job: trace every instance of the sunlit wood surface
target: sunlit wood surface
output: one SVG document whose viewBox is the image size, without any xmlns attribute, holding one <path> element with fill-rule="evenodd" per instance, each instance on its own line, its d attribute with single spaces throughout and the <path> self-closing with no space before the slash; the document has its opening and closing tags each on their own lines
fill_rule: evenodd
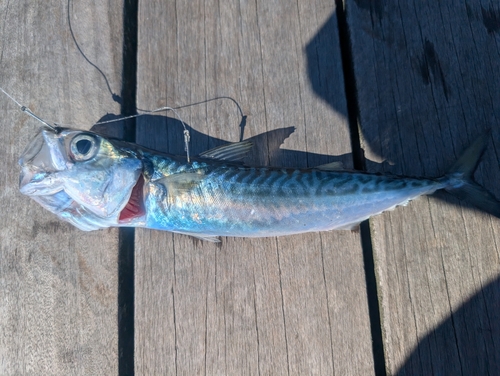
<svg viewBox="0 0 500 376">
<path fill-rule="evenodd" d="M 370 220 L 369 231 L 324 233 L 260 239 L 226 238 L 216 244 L 166 232 L 135 230 L 134 259 L 134 335 L 119 327 L 119 237 L 116 229 L 84 233 L 59 220 L 18 191 L 18 158 L 40 126 L 5 96 L 1 96 L 2 133 L 0 189 L 0 374 L 5 375 L 162 375 L 169 374 L 192 375 L 374 375 L 441 375 L 500 374 L 500 221 L 443 193 L 420 199 Z M 139 1 L 136 81 L 137 109 L 179 106 L 225 96 L 239 102 L 245 119 L 229 98 L 177 110 L 191 131 L 191 153 L 196 154 L 227 142 L 252 139 L 255 145 L 248 164 L 309 167 L 340 160 L 348 169 L 353 167 L 351 135 L 358 133 L 368 171 L 431 177 L 443 175 L 475 137 L 491 128 L 493 136 L 474 178 L 500 198 L 500 106 L 500 8 L 491 3 L 421 2 L 345 0 L 345 22 L 339 22 L 335 2 L 320 0 L 310 2 L 270 1 Z M 86 130 L 108 113 L 120 114 L 123 72 L 123 28 L 132 24 L 122 2 L 36 2 L 0 0 L 0 86 L 44 119 Z M 181 124 L 171 112 L 137 118 L 136 143 L 162 151 L 184 154 Z M 366 253 L 373 255 L 376 282 L 371 282 Z M 133 343 L 133 361 L 124 358 L 123 343 Z M 373 307 L 367 303 L 375 296 L 380 301 Z M 111 130 L 120 137 L 119 125 Z"/>
</svg>

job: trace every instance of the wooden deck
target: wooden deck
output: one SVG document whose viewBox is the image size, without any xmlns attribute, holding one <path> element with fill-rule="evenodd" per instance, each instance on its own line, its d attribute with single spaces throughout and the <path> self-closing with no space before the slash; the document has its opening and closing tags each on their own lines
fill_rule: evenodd
<svg viewBox="0 0 500 376">
<path fill-rule="evenodd" d="M 224 238 L 219 245 L 184 236 L 148 230 L 82 232 L 61 221 L 18 192 L 18 158 L 39 126 L 4 96 L 0 101 L 3 122 L 0 183 L 0 375 L 200 375 L 305 375 L 500 375 L 500 221 L 444 194 L 422 198 L 404 207 L 374 218 L 358 232 L 336 232 L 264 239 Z M 37 2 L 0 0 L 0 85 L 44 119 L 87 129 L 108 114 L 189 104 L 220 96 L 232 97 L 243 107 L 244 138 L 254 138 L 256 146 L 251 162 L 266 165 L 307 167 L 340 159 L 348 167 L 365 165 L 367 170 L 428 177 L 443 175 L 469 143 L 488 128 L 493 136 L 475 178 L 500 199 L 500 7 L 490 3 L 428 2 L 345 0 L 345 10 L 335 8 L 332 1 L 293 2 L 284 0 L 228 1 L 200 1 L 151 0 L 139 2 L 137 13 L 128 2 L 52 1 Z M 241 137 L 242 119 L 233 101 L 222 99 L 178 111 L 190 128 L 193 154 Z M 135 141 L 151 148 L 176 153 L 183 153 L 181 125 L 170 113 L 137 119 Z M 118 136 L 131 136 L 118 126 L 105 128 Z M 137 52 L 133 39 L 137 17 Z M 367 160 L 362 159 L 355 145 L 360 145 Z"/>
</svg>

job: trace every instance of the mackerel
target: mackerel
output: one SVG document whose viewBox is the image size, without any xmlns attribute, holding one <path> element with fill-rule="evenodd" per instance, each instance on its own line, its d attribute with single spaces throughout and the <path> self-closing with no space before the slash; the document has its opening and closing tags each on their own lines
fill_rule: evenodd
<svg viewBox="0 0 500 376">
<path fill-rule="evenodd" d="M 109 227 L 131 226 L 163 230 L 190 235 L 206 240 L 217 241 L 219 236 L 252 237 L 268 237 L 302 233 L 356 228 L 363 221 L 372 216 L 405 204 L 418 197 L 443 189 L 489 213 L 500 218 L 500 201 L 472 180 L 472 175 L 488 143 L 489 134 L 482 135 L 465 152 L 446 175 L 434 179 L 405 177 L 343 170 L 336 164 L 329 164 L 309 169 L 289 169 L 269 167 L 248 167 L 239 162 L 253 146 L 248 142 L 232 143 L 203 153 L 189 162 L 184 158 L 152 151 L 135 144 L 107 138 L 94 132 L 59 128 L 41 130 L 24 152 L 19 162 L 21 166 L 20 191 L 29 196 L 60 218 L 86 231 Z"/>
</svg>

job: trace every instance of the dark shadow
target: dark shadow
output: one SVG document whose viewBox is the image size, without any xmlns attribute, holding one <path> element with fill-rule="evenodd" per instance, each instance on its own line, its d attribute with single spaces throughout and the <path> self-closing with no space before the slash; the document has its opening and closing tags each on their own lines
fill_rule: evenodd
<svg viewBox="0 0 500 376">
<path fill-rule="evenodd" d="M 496 279 L 481 290 L 454 312 L 451 316 L 423 338 L 395 375 L 407 375 L 500 375 L 500 279 Z"/>
<path fill-rule="evenodd" d="M 348 120 L 352 154 L 352 161 L 354 168 L 359 170 L 378 171 L 383 170 L 383 166 L 378 166 L 378 170 L 374 170 L 374 163 L 365 159 L 361 146 L 358 125 L 358 107 L 354 71 L 352 65 L 352 58 L 348 32 L 348 25 L 342 1 L 337 1 L 337 14 L 333 13 L 306 47 L 307 62 L 309 78 L 314 92 L 331 106 L 337 112 L 345 116 Z M 385 375 L 385 360 L 377 286 L 371 237 L 368 221 L 364 221 L 360 227 L 360 235 L 363 254 L 363 261 L 367 291 L 367 298 L 374 369 L 374 373 L 381 376 Z M 342 76 L 336 71 L 340 60 L 342 64 Z"/>
<path fill-rule="evenodd" d="M 492 122 L 488 122 L 483 110 L 483 116 L 471 116 L 468 128 L 460 109 L 448 110 L 446 106 L 461 105 L 457 103 L 458 89 L 451 85 L 449 77 L 462 75 L 460 66 L 468 66 L 469 55 L 460 55 L 461 62 L 445 61 L 455 56 L 441 56 L 436 42 L 426 39 L 414 41 L 415 46 L 395 40 L 396 36 L 384 40 L 385 45 L 380 47 L 386 54 L 393 55 L 393 59 L 386 59 L 386 66 L 381 66 L 374 61 L 357 61 L 358 67 L 354 67 L 353 62 L 361 52 L 357 50 L 357 56 L 352 56 L 349 26 L 344 14 L 340 16 L 334 13 L 330 17 L 306 46 L 309 80 L 315 93 L 335 110 L 349 119 L 353 149 L 354 167 L 372 172 L 385 172 L 401 175 L 435 178 L 444 175 L 469 144 L 488 129 L 492 129 L 492 139 L 500 138 L 500 122 L 495 122 L 495 114 L 486 114 Z M 496 196 L 500 199 L 500 171 L 495 153 L 490 144 L 474 178 Z M 375 9 L 367 8 L 378 21 L 370 23 L 373 34 L 366 39 L 376 44 L 384 36 L 380 34 L 381 23 L 390 21 L 381 2 Z M 337 72 L 332 72 L 333 60 L 343 60 L 347 106 L 338 94 L 342 86 L 338 81 Z M 394 106 L 394 97 L 389 93 L 397 89 L 398 100 L 403 105 L 417 102 L 413 107 L 421 106 L 424 110 L 403 112 Z M 365 145 L 384 162 L 378 163 L 363 158 L 363 150 L 358 150 L 360 142 L 356 137 L 361 137 Z M 413 56 L 411 66 L 412 72 L 403 72 L 398 66 L 397 56 L 407 54 Z M 431 90 L 436 101 L 432 106 L 422 106 L 418 97 L 426 90 Z M 471 208 L 470 203 L 459 201 L 447 194 L 437 194 L 437 198 L 451 205 L 460 205 Z M 475 10 L 468 7 L 469 16 L 480 23 L 481 7 Z M 422 93 L 415 91 L 415 84 L 405 76 L 419 77 Z M 363 87 L 359 96 L 357 92 L 357 80 L 374 85 L 368 89 Z M 369 75 L 362 67 L 376 64 L 374 71 L 378 76 Z M 482 93 L 484 104 L 491 103 L 490 93 Z M 332 41 L 340 37 L 341 56 Z M 490 78 L 496 87 L 500 87 L 500 75 Z M 494 103 L 500 102 L 500 91 L 496 90 L 497 98 L 493 98 Z M 401 83 L 395 88 L 396 83 L 394 77 L 404 75 L 399 79 Z M 446 122 L 438 118 L 442 113 L 447 115 Z M 366 29 L 354 31 L 358 34 L 366 34 Z M 363 2 L 355 3 L 363 10 Z M 362 160 L 356 163 L 357 154 Z M 489 30 L 482 26 L 486 35 Z M 367 97 L 367 92 L 376 94 Z M 500 70 L 500 63 L 494 63 Z"/>
<path fill-rule="evenodd" d="M 486 59 L 471 59 L 466 39 L 455 37 L 454 43 L 465 43 L 448 52 L 450 42 L 440 37 L 431 40 L 432 30 L 427 30 L 427 37 L 405 40 L 403 32 L 397 28 L 396 12 L 387 12 L 385 1 L 347 1 L 347 13 L 351 9 L 363 14 L 362 22 L 345 13 L 342 2 L 337 0 L 337 13 L 332 14 L 306 47 L 309 80 L 315 93 L 335 110 L 349 119 L 355 168 L 409 176 L 438 177 L 446 172 L 469 144 L 488 129 L 492 129 L 492 140 L 498 140 L 500 135 L 500 107 L 491 105 L 500 101 L 500 75 L 489 75 L 479 84 L 472 73 L 471 87 L 456 87 L 469 68 L 474 71 L 496 72 L 500 70 L 498 59 L 491 63 Z M 497 279 L 478 293 L 423 339 L 399 371 L 397 375 L 500 375 L 500 280 Z M 378 312 L 376 283 L 369 257 L 364 257 L 376 374 L 384 375 L 386 371 L 381 332 L 377 325 Z M 487 43 L 486 36 L 498 32 L 499 28 L 492 27 L 498 13 L 488 9 L 485 23 L 485 10 L 478 4 L 466 7 L 471 27 L 477 35 L 483 33 L 481 46 L 474 54 L 488 56 L 488 47 L 498 50 L 495 43 Z M 491 142 L 473 178 L 500 199 L 500 171 L 496 154 Z M 337 72 L 332 72 L 332 61 L 342 59 L 347 107 L 330 88 L 336 85 L 338 91 Z M 460 201 L 445 192 L 439 192 L 435 196 L 451 205 L 471 207 L 469 203 Z M 375 163 L 365 159 L 360 145 L 366 145 L 376 157 L 389 162 Z M 436 11 L 434 20 L 426 20 L 426 24 L 443 24 L 442 14 Z M 464 100 L 478 105 L 471 106 L 471 113 L 464 114 Z M 414 27 L 416 31 L 423 26 L 405 24 L 405 30 Z M 352 35 L 356 36 L 356 51 L 352 51 Z M 363 245 L 364 255 L 371 252 L 369 244 Z M 335 47 L 337 38 L 340 38 L 340 56 Z M 411 61 L 402 68 L 402 63 L 408 56 Z M 480 90 L 482 84 L 490 90 Z"/>
<path fill-rule="evenodd" d="M 276 167 L 281 167 L 287 161 L 309 161 L 313 166 L 326 163 L 344 161 L 349 155 L 330 156 L 322 154 L 310 153 L 280 148 L 284 141 L 295 131 L 295 127 L 286 127 L 266 132 L 247 139 L 253 143 L 253 148 L 244 161 L 249 166 L 266 166 L 269 160 L 268 155 L 279 162 Z M 179 120 L 161 115 L 142 115 L 136 119 L 136 143 L 147 148 L 174 155 L 185 156 L 183 126 Z M 187 124 L 185 124 L 190 134 L 190 143 L 191 157 L 213 148 L 233 141 L 211 137 L 194 129 Z M 110 123 L 95 125 L 91 130 L 104 136 L 122 139 L 123 120 Z M 98 121 L 100 122 L 118 119 L 122 116 L 107 114 Z M 308 167 L 304 164 L 296 167 Z"/>
<path fill-rule="evenodd" d="M 344 87 L 343 75 L 338 70 L 340 58 L 337 46 L 338 34 L 338 27 L 337 20 L 334 13 L 321 28 L 315 36 L 307 45 L 305 50 L 307 58 L 307 67 L 308 77 L 314 91 L 319 97 L 325 101 L 337 112 L 347 118 L 348 117 Z"/>
</svg>

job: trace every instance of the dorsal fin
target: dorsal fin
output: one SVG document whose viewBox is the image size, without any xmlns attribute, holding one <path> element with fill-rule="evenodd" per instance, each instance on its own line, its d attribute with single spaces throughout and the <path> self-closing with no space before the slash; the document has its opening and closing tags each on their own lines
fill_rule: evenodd
<svg viewBox="0 0 500 376">
<path fill-rule="evenodd" d="M 342 162 L 338 161 L 337 162 L 333 162 L 317 166 L 314 168 L 317 169 L 327 171 L 337 171 L 342 170 L 344 169 L 343 164 Z"/>
<path fill-rule="evenodd" d="M 231 161 L 238 161 L 244 158 L 253 146 L 252 142 L 246 141 L 241 142 L 237 142 L 219 146 L 204 152 L 199 155 L 199 157 L 204 158 L 220 160 Z"/>
</svg>

